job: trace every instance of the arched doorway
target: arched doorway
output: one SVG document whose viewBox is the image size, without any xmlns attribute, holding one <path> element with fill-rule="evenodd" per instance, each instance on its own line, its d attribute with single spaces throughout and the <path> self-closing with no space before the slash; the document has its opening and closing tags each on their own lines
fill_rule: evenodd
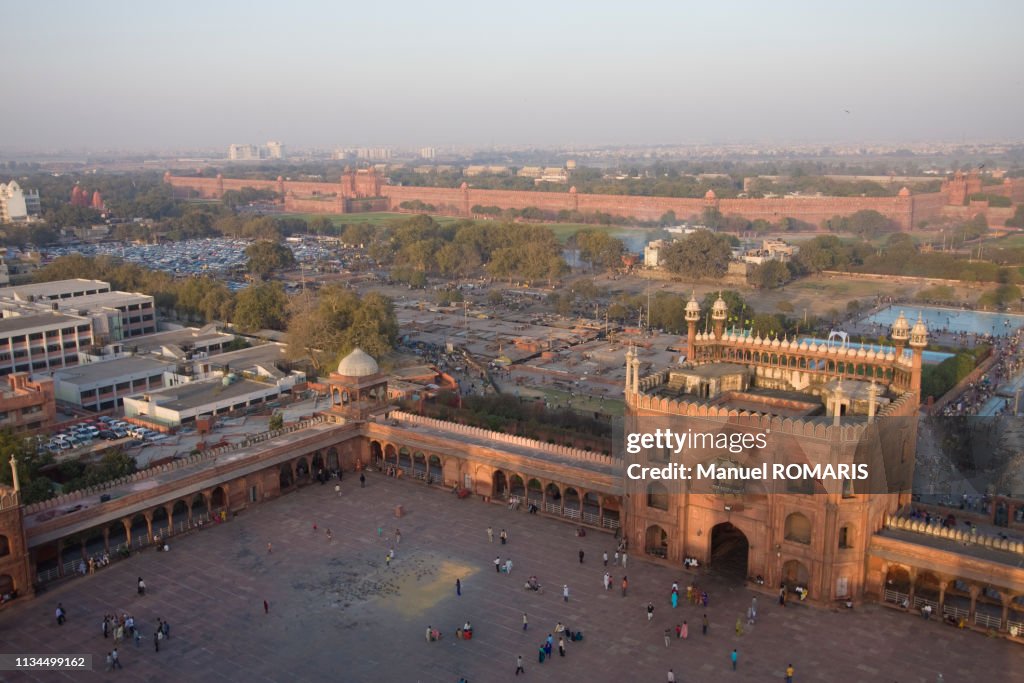
<svg viewBox="0 0 1024 683">
<path fill-rule="evenodd" d="M 492 497 L 500 500 L 505 498 L 508 488 L 508 484 L 506 476 L 504 472 L 500 470 L 496 470 L 493 474 L 492 479 Z"/>
<path fill-rule="evenodd" d="M 227 497 L 225 491 L 222 487 L 219 486 L 213 490 L 211 497 L 211 507 L 215 510 L 219 510 L 227 506 Z"/>
<path fill-rule="evenodd" d="M 717 525 L 712 529 L 711 538 L 710 567 L 723 575 L 743 580 L 747 579 L 747 573 L 749 550 L 749 543 L 744 533 L 728 521 Z"/>
<path fill-rule="evenodd" d="M 282 491 L 290 487 L 293 483 L 293 479 L 291 466 L 287 463 L 283 463 L 280 467 L 279 478 L 279 486 Z"/>
<path fill-rule="evenodd" d="M 335 472 L 340 470 L 340 465 L 339 456 L 336 448 L 332 446 L 327 450 L 327 467 L 330 472 Z M 379 444 L 378 449 L 379 451 Z"/>
<path fill-rule="evenodd" d="M 379 460 L 383 459 L 383 450 L 381 444 L 374 440 L 371 444 L 371 461 L 376 464 Z"/>
<path fill-rule="evenodd" d="M 208 518 L 208 511 L 205 497 L 201 493 L 197 493 L 193 498 L 191 505 L 191 511 L 193 520 L 199 520 Z M 290 476 L 290 469 L 289 471 L 289 478 Z"/>
<path fill-rule="evenodd" d="M 426 478 L 427 468 L 426 457 L 423 452 L 418 451 L 413 454 L 413 476 L 416 478 Z"/>
<path fill-rule="evenodd" d="M 437 483 L 443 483 L 443 468 L 439 456 L 435 455 L 431 455 L 428 459 L 428 470 L 430 482 Z"/>
<path fill-rule="evenodd" d="M 528 503 L 539 508 L 541 506 L 543 498 L 543 488 L 540 482 L 536 479 L 530 479 L 527 485 L 527 495 Z"/>
<path fill-rule="evenodd" d="M 647 528 L 645 535 L 645 552 L 650 555 L 662 558 L 668 557 L 668 535 L 666 531 L 658 525 L 653 525 Z"/>
<path fill-rule="evenodd" d="M 781 580 L 788 591 L 792 591 L 797 587 L 801 587 L 807 590 L 810 588 L 810 573 L 807 567 L 803 563 L 798 560 L 789 560 L 783 564 Z"/>
<path fill-rule="evenodd" d="M 154 536 L 161 536 L 171 533 L 170 521 L 167 515 L 166 507 L 160 506 L 153 509 L 151 521 L 152 532 Z"/>
<path fill-rule="evenodd" d="M 517 474 L 513 474 L 510 478 L 510 494 L 521 499 L 525 498 L 526 490 L 523 478 Z"/>
<path fill-rule="evenodd" d="M 581 502 L 579 494 L 574 488 L 570 487 L 565 490 L 563 502 L 563 514 L 573 519 L 580 519 L 580 514 Z"/>
<path fill-rule="evenodd" d="M 325 465 L 323 457 L 319 451 L 314 453 L 312 460 L 312 471 L 314 475 L 319 477 L 321 474 L 321 470 L 323 470 Z"/>
<path fill-rule="evenodd" d="M 7 574 L 0 574 L 0 594 L 13 594 L 16 588 L 12 577 Z"/>
<path fill-rule="evenodd" d="M 544 496 L 544 511 L 551 513 L 561 514 L 562 502 L 562 496 L 559 488 L 555 483 L 550 483 L 545 487 Z"/>
<path fill-rule="evenodd" d="M 408 472 L 412 469 L 412 464 L 411 452 L 408 448 L 403 446 L 399 449 L 398 456 L 398 466 Z"/>
</svg>

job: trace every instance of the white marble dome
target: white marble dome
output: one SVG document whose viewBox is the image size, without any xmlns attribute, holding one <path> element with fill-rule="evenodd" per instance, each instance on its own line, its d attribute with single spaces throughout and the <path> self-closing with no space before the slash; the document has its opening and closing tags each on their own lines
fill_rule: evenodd
<svg viewBox="0 0 1024 683">
<path fill-rule="evenodd" d="M 376 361 L 370 355 L 358 348 L 356 348 L 339 363 L 337 370 L 337 374 L 349 377 L 365 377 L 377 374 L 379 373 L 379 367 Z"/>
</svg>

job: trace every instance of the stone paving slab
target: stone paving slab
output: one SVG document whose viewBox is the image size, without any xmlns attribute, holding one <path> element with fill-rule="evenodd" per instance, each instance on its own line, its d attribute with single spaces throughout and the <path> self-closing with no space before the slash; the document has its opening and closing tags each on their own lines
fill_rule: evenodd
<svg viewBox="0 0 1024 683">
<path fill-rule="evenodd" d="M 619 596 L 622 567 L 610 568 L 616 590 L 603 590 L 601 552 L 615 550 L 612 536 L 594 532 L 576 539 L 572 525 L 427 488 L 421 483 L 369 476 L 365 490 L 348 476 L 338 497 L 331 486 L 313 485 L 247 511 L 235 519 L 171 541 L 171 553 L 144 552 L 88 577 L 74 579 L 0 612 L 0 651 L 7 653 L 92 653 L 96 672 L 0 672 L 0 681 L 293 681 L 456 682 L 461 675 L 473 683 L 513 680 L 516 654 L 523 654 L 529 681 L 661 682 L 672 666 L 679 681 L 781 681 L 786 663 L 794 663 L 797 681 L 932 683 L 942 671 L 945 683 L 1012 680 L 1024 678 L 1024 647 L 875 606 L 837 612 L 796 605 L 781 609 L 769 596 L 759 595 L 759 622 L 737 637 L 733 626 L 755 594 L 733 581 L 701 573 L 696 575 L 629 557 L 629 597 Z M 144 629 L 142 648 L 126 642 L 120 649 L 124 670 L 103 673 L 103 659 L 112 642 L 101 637 L 102 614 L 115 611 L 133 614 Z M 669 588 L 674 579 L 684 588 L 694 577 L 710 594 L 710 635 L 700 635 L 701 608 L 669 605 Z M 587 634 L 582 642 L 567 644 L 568 655 L 537 663 L 537 648 L 559 620 Z M 158 617 L 171 621 L 171 639 L 153 652 L 153 628 Z M 663 631 L 686 619 L 690 637 L 664 645 Z M 453 632 L 468 618 L 476 627 L 472 641 L 457 641 Z M 494 573 L 494 556 L 513 559 L 512 576 Z M 390 568 L 385 561 L 396 525 L 403 533 Z M 58 627 L 51 616 L 58 600 L 68 609 L 68 623 Z M 534 573 L 545 587 L 543 595 L 526 591 L 522 583 Z M 426 643 L 427 624 L 444 630 L 441 642 Z M 735 646 L 740 652 L 740 669 L 732 673 L 728 655 Z M 135 591 L 137 577 L 145 577 L 149 592 L 140 598 Z M 649 599 L 656 605 L 654 620 L 648 624 L 645 607 Z M 511 535 L 507 547 L 496 541 L 502 527 Z M 395 520 L 394 505 L 402 503 L 408 515 Z M 462 578 L 463 596 L 455 596 L 454 578 Z M 561 585 L 570 586 L 570 602 L 561 599 Z M 521 615 L 528 612 L 529 630 L 523 633 Z M 495 542 L 487 542 L 486 526 L 494 528 Z M 270 601 L 270 615 L 263 614 L 262 600 Z"/>
</svg>

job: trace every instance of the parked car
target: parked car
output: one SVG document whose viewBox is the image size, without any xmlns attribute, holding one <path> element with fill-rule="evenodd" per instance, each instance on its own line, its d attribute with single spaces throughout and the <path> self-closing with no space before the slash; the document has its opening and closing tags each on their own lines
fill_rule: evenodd
<svg viewBox="0 0 1024 683">
<path fill-rule="evenodd" d="M 158 442 L 167 439 L 167 435 L 157 432 L 153 432 L 147 435 L 144 440 L 148 442 Z"/>
<path fill-rule="evenodd" d="M 115 432 L 108 430 L 101 430 L 98 435 L 100 439 L 109 440 L 114 440 L 118 438 Z"/>
<path fill-rule="evenodd" d="M 128 432 L 122 428 L 118 427 L 110 430 L 115 434 L 116 438 L 124 438 L 128 436 Z"/>
<path fill-rule="evenodd" d="M 104 423 L 105 424 L 109 424 L 116 421 L 116 418 L 109 416 L 102 416 L 98 418 L 100 422 Z"/>
</svg>

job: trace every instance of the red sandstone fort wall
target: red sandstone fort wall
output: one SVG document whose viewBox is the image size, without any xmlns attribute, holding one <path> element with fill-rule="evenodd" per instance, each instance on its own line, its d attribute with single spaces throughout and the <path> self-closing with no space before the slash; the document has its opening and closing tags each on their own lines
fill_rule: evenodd
<svg viewBox="0 0 1024 683">
<path fill-rule="evenodd" d="M 483 190 L 400 186 L 382 186 L 379 192 L 387 197 L 389 209 L 399 210 L 402 202 L 417 201 L 434 206 L 439 213 L 468 216 L 473 206 L 495 206 L 502 209 L 534 207 L 551 212 L 578 210 L 585 213 L 600 212 L 643 220 L 656 220 L 671 210 L 681 219 L 701 215 L 707 206 L 717 207 L 724 216 L 738 216 L 751 220 L 762 219 L 775 222 L 783 218 L 793 218 L 819 227 L 835 216 L 846 216 L 862 210 L 875 210 L 893 220 L 904 230 L 912 229 L 915 222 L 928 219 L 943 213 L 948 207 L 948 194 L 943 192 L 904 197 L 820 197 L 753 199 L 704 199 L 588 194 L 569 192 Z M 318 196 L 329 197 L 341 192 L 345 197 L 368 195 L 376 177 L 355 177 L 357 187 L 345 188 L 344 183 L 329 183 L 213 178 L 174 177 L 167 175 L 165 180 L 179 191 L 191 190 L 203 198 L 219 198 L 223 191 L 252 187 L 295 195 L 291 201 L 297 206 L 305 199 Z M 993 193 L 1009 195 L 1016 201 L 1024 201 L 1024 182 L 1013 182 L 988 189 Z M 306 212 L 329 213 L 326 202 L 319 202 L 301 210 Z M 996 211 L 994 224 L 1001 224 L 1002 216 Z M 980 206 L 976 211 L 994 211 Z M 334 212 L 344 211 L 336 205 Z"/>
</svg>

